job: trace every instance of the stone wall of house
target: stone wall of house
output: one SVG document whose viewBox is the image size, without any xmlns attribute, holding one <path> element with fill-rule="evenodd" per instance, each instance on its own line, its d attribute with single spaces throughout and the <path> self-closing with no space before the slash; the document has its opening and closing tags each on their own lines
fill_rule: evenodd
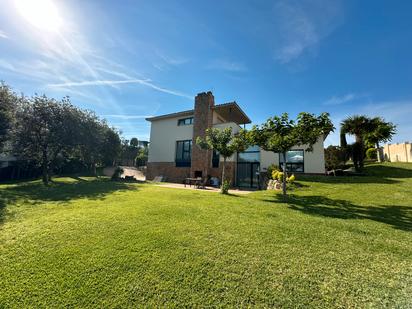
<svg viewBox="0 0 412 309">
<path fill-rule="evenodd" d="M 386 144 L 383 148 L 384 159 L 387 161 L 394 162 L 412 162 L 412 144 L 408 142 L 404 142 L 406 143 Z"/>
<path fill-rule="evenodd" d="M 176 167 L 174 162 L 147 162 L 147 169 L 146 180 L 153 180 L 157 176 L 165 176 L 165 181 L 170 182 L 183 183 L 186 178 L 190 177 L 190 167 Z"/>
<path fill-rule="evenodd" d="M 204 150 L 197 147 L 196 142 L 197 137 L 205 137 L 205 130 L 212 127 L 213 123 L 213 108 L 215 104 L 213 94 L 210 92 L 205 92 L 203 93 L 199 93 L 195 98 L 194 114 L 193 131 L 193 139 L 191 171 L 191 176 L 194 177 L 196 171 L 202 171 L 202 176 L 205 177 L 209 174 L 209 170 L 211 165 L 211 160 L 212 154 L 211 150 Z"/>
</svg>

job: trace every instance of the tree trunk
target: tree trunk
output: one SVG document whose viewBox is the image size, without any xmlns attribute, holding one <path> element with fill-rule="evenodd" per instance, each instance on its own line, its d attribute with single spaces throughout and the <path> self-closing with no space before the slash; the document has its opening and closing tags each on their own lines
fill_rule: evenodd
<svg viewBox="0 0 412 309">
<path fill-rule="evenodd" d="M 347 144 L 346 137 L 345 133 L 341 131 L 340 136 L 340 145 L 342 152 L 343 150 L 344 156 L 344 161 L 345 165 L 347 160 L 348 162 L 350 155 L 348 152 L 348 148 Z"/>
<path fill-rule="evenodd" d="M 382 162 L 383 161 L 381 155 L 380 147 L 379 146 L 379 142 L 377 142 L 376 145 L 377 154 L 377 158 L 378 162 Z"/>
<path fill-rule="evenodd" d="M 223 158 L 222 174 L 221 192 L 221 193 L 225 193 L 224 190 L 225 175 L 226 161 L 226 157 Z"/>
<path fill-rule="evenodd" d="M 359 143 L 359 155 L 358 159 L 359 165 L 360 170 L 363 170 L 364 164 L 364 145 L 363 138 L 360 136 L 356 138 L 357 143 Z"/>
<path fill-rule="evenodd" d="M 363 164 L 364 154 L 363 140 L 362 137 L 359 135 L 357 135 L 353 147 L 353 161 L 355 166 L 355 170 L 358 172 L 359 172 L 363 169 L 364 163 Z"/>
<path fill-rule="evenodd" d="M 94 177 L 97 177 L 96 163 L 93 162 L 92 165 L 92 173 Z"/>
<path fill-rule="evenodd" d="M 282 187 L 283 193 L 283 198 L 285 201 L 287 196 L 286 187 L 286 176 L 287 178 L 286 169 L 286 152 L 284 152 L 282 153 L 283 157 L 283 180 L 282 178 L 283 183 Z"/>
<path fill-rule="evenodd" d="M 45 185 L 48 185 L 49 179 L 48 168 L 47 151 L 48 150 L 43 150 L 42 159 L 42 180 Z"/>
</svg>

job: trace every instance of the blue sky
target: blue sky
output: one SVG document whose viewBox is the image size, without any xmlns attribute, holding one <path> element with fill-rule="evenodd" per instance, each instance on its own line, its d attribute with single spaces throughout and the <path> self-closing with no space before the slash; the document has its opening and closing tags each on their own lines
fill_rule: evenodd
<svg viewBox="0 0 412 309">
<path fill-rule="evenodd" d="M 351 114 L 379 115 L 398 125 L 398 133 L 393 142 L 412 140 L 412 1 L 336 1 L 332 0 L 292 1 L 169 1 L 36 0 L 36 8 L 31 0 L 3 0 L 0 15 L 0 79 L 27 95 L 42 93 L 59 98 L 69 94 L 73 103 L 84 108 L 92 109 L 122 131 L 126 138 L 149 139 L 150 125 L 143 119 L 148 116 L 178 111 L 192 108 L 195 93 L 212 90 L 218 103 L 236 100 L 256 124 L 271 116 L 287 112 L 293 116 L 302 111 L 317 113 L 327 111 L 338 128 L 340 120 Z M 339 139 L 337 133 L 328 136 L 326 144 L 337 144 Z"/>
</svg>

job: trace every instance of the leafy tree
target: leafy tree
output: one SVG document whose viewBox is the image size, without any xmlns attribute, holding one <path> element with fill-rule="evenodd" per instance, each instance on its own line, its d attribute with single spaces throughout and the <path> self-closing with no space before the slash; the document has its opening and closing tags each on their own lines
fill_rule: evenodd
<svg viewBox="0 0 412 309">
<path fill-rule="evenodd" d="M 138 148 L 139 146 L 139 142 L 137 138 L 136 137 L 132 137 L 134 138 L 131 138 L 130 142 L 130 146 L 134 148 Z"/>
<path fill-rule="evenodd" d="M 16 109 L 18 105 L 21 100 L 7 85 L 2 82 L 0 85 L 0 151 L 3 151 L 4 143 L 11 138 L 11 131 L 13 124 L 15 120 L 15 115 Z"/>
<path fill-rule="evenodd" d="M 307 151 L 313 151 L 313 146 L 317 141 L 330 133 L 334 128 L 328 113 L 323 113 L 319 116 L 303 112 L 298 115 L 297 121 L 290 119 L 287 113 L 270 118 L 263 124 L 259 126 L 254 126 L 250 132 L 250 137 L 254 144 L 259 146 L 265 150 L 281 154 L 284 162 L 286 162 L 286 153 L 291 150 L 293 146 L 305 146 Z M 283 178 L 283 195 L 286 199 L 286 164 L 284 163 L 283 168 L 284 177 Z"/>
<path fill-rule="evenodd" d="M 61 105 L 55 99 L 50 99 L 44 96 L 35 96 L 30 99 L 26 99 L 17 113 L 18 120 L 16 125 L 15 144 L 16 153 L 20 154 L 25 158 L 38 162 L 42 169 L 42 178 L 44 183 L 48 184 L 50 177 L 50 171 L 51 163 L 56 159 L 59 154 L 63 153 L 64 149 L 70 145 L 73 136 L 68 128 L 65 124 L 66 119 Z"/>
<path fill-rule="evenodd" d="M 74 162 L 85 165 L 96 175 L 96 166 L 109 161 L 113 163 L 120 150 L 120 138 L 118 132 L 109 126 L 106 122 L 99 119 L 93 112 L 80 109 L 71 104 L 69 98 L 64 98 L 60 101 L 43 96 L 35 96 L 29 99 L 24 99 L 16 114 L 17 118 L 13 143 L 15 151 L 24 158 L 38 163 L 42 170 L 43 183 L 48 184 L 53 170 L 59 165 L 70 164 Z"/>
<path fill-rule="evenodd" d="M 390 122 L 385 122 L 383 118 L 379 117 L 375 117 L 370 120 L 371 124 L 372 130 L 365 135 L 365 139 L 366 143 L 372 144 L 376 146 L 377 152 L 377 156 L 378 162 L 382 162 L 381 152 L 379 151 L 380 147 L 379 143 L 384 142 L 390 142 L 394 134 L 396 134 L 396 125 Z"/>
<path fill-rule="evenodd" d="M 135 161 L 137 166 L 145 166 L 147 164 L 148 158 L 148 147 L 143 147 L 141 148 L 140 148 L 136 157 Z"/>
<path fill-rule="evenodd" d="M 232 128 L 228 127 L 221 130 L 216 128 L 206 129 L 205 134 L 206 134 L 205 138 L 197 137 L 196 144 L 202 149 L 212 149 L 217 151 L 223 158 L 223 163 L 221 181 L 221 194 L 227 194 L 228 190 L 228 182 L 226 181 L 225 174 L 227 158 L 228 158 L 237 152 L 241 152 L 245 150 L 249 144 L 247 133 L 245 130 L 241 130 L 238 134 L 233 134 Z"/>
<path fill-rule="evenodd" d="M 123 139 L 121 144 L 121 153 L 120 157 L 121 157 L 122 164 L 131 165 L 135 165 L 136 163 L 136 159 L 138 155 L 140 149 L 138 139 L 134 137 L 130 139 L 130 141 L 126 139 Z"/>
<path fill-rule="evenodd" d="M 325 161 L 326 169 L 329 170 L 334 170 L 343 167 L 346 161 L 345 157 L 345 153 L 342 149 L 341 147 L 337 146 L 329 145 L 325 150 Z"/>
<path fill-rule="evenodd" d="M 373 131 L 373 125 L 371 119 L 365 116 L 361 115 L 356 115 L 347 118 L 341 122 L 341 136 L 348 134 L 355 136 L 355 142 L 352 147 L 352 159 L 354 163 L 356 171 L 359 171 L 363 169 L 364 165 L 364 158 L 365 152 L 364 150 L 365 138 L 367 134 Z"/>
<path fill-rule="evenodd" d="M 121 140 L 119 134 L 119 132 L 114 128 L 107 126 L 106 125 L 104 132 L 104 139 L 102 145 L 102 152 L 103 159 L 102 164 L 109 165 L 113 166 L 115 163 L 115 159 L 120 155 L 121 149 Z"/>
</svg>

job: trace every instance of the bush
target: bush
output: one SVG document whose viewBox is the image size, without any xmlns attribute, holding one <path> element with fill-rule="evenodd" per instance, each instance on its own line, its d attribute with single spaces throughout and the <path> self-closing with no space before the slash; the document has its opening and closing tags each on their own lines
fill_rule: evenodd
<svg viewBox="0 0 412 309">
<path fill-rule="evenodd" d="M 344 168 L 346 159 L 345 160 L 346 156 L 345 150 L 340 147 L 331 145 L 326 148 L 324 152 L 325 156 L 325 166 L 327 170 L 331 170 L 340 169 Z"/>
<path fill-rule="evenodd" d="M 118 167 L 117 166 L 111 178 L 112 180 L 116 180 L 120 179 L 122 174 L 123 174 L 124 170 L 122 169 L 124 168 Z"/>
<path fill-rule="evenodd" d="M 288 183 L 293 184 L 295 180 L 295 176 L 293 173 L 291 176 L 286 179 Z"/>
<path fill-rule="evenodd" d="M 367 148 L 366 154 L 366 158 L 372 160 L 376 160 L 377 158 L 377 152 L 376 148 L 369 148 L 368 150 Z"/>
<path fill-rule="evenodd" d="M 278 170 L 274 170 L 272 173 L 272 179 L 277 180 L 280 182 L 283 182 L 283 177 L 284 173 Z"/>
<path fill-rule="evenodd" d="M 227 180 L 223 181 L 223 182 L 221 186 L 221 193 L 224 194 L 228 194 L 228 193 L 230 186 L 230 182 Z"/>
<path fill-rule="evenodd" d="M 268 166 L 267 171 L 267 175 L 269 179 L 274 179 L 273 176 L 273 172 L 278 171 L 280 171 L 278 166 L 274 164 L 272 164 Z"/>
</svg>

